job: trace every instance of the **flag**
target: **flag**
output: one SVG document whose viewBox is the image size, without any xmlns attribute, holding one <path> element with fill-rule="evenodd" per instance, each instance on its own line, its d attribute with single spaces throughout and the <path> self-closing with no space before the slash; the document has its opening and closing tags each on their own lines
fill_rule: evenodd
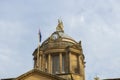
<svg viewBox="0 0 120 80">
<path fill-rule="evenodd" d="M 40 43 L 42 38 L 40 30 L 40 28 L 38 33 L 39 37 L 39 41 Z"/>
</svg>

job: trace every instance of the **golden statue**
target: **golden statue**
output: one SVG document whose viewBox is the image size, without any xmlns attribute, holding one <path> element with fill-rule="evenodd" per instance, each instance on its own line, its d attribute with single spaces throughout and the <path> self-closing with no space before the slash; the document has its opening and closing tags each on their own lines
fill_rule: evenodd
<svg viewBox="0 0 120 80">
<path fill-rule="evenodd" d="M 63 22 L 58 19 L 58 24 L 56 28 L 56 31 L 65 31 L 63 29 L 64 25 L 63 27 Z"/>
</svg>

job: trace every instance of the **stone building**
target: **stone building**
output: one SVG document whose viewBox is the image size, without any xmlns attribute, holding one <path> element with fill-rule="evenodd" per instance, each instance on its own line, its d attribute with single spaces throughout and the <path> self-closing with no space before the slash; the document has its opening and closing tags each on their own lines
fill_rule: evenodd
<svg viewBox="0 0 120 80">
<path fill-rule="evenodd" d="M 39 46 L 38 47 L 33 53 L 34 67 L 33 69 L 21 75 L 16 78 L 8 79 L 2 79 L 5 80 L 85 80 L 85 64 L 84 60 L 85 58 L 82 50 L 81 41 L 79 42 L 77 42 L 71 37 L 66 34 L 65 33 L 63 28 L 64 28 L 62 21 L 58 21 L 58 24 L 56 28 L 56 31 L 51 34 L 50 37 L 49 37 Z"/>
</svg>

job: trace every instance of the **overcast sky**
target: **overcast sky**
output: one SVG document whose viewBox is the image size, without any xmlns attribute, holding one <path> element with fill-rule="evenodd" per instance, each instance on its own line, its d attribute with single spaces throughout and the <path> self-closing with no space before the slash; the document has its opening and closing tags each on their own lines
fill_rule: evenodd
<svg viewBox="0 0 120 80">
<path fill-rule="evenodd" d="M 57 19 L 60 19 L 59 18 L 63 20 L 64 28 L 65 33 L 72 37 L 73 38 L 77 41 L 82 41 L 82 45 L 84 54 L 85 54 L 86 68 L 85 67 L 86 73 L 86 79 L 89 80 L 93 80 L 93 79 L 96 75 L 100 77 L 101 78 L 113 78 L 118 77 L 120 78 L 120 26 L 120 0 L 0 0 L 0 78 L 3 78 L 16 77 L 32 69 L 33 67 L 33 58 L 32 54 L 38 44 L 38 29 L 40 28 L 42 35 L 42 42 L 54 32 L 56 28 L 57 24 Z"/>
</svg>

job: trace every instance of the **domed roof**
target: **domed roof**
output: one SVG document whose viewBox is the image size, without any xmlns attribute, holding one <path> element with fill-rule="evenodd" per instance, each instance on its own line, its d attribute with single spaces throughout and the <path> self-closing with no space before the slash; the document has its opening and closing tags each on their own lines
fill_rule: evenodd
<svg viewBox="0 0 120 80">
<path fill-rule="evenodd" d="M 48 48 L 49 47 L 51 47 L 58 45 L 57 49 L 59 47 L 63 47 L 64 44 L 64 47 L 71 46 L 75 44 L 77 44 L 77 42 L 71 37 L 64 33 L 63 26 L 63 25 L 62 21 L 58 21 L 58 26 L 56 27 L 56 31 L 53 33 L 51 35 L 48 39 L 43 42 L 42 47 L 44 47 L 44 46 Z M 54 47 L 54 48 L 55 48 L 56 47 Z"/>
<path fill-rule="evenodd" d="M 58 32 L 59 35 L 63 38 L 74 39 L 63 32 Z"/>
</svg>

